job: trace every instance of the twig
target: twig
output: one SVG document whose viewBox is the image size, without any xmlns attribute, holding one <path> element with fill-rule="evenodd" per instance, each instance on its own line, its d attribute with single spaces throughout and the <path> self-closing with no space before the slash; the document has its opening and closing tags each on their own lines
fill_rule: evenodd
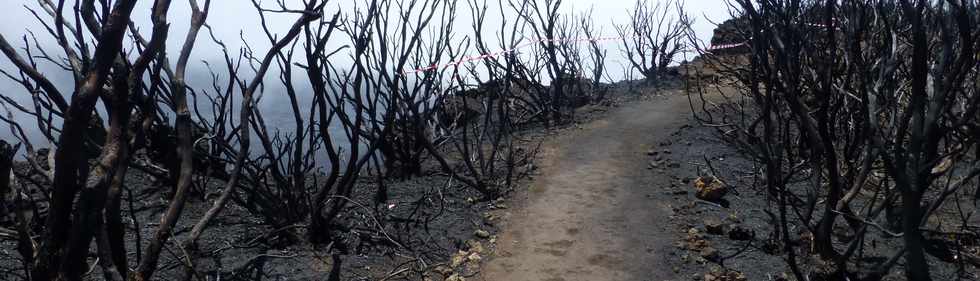
<svg viewBox="0 0 980 281">
<path fill-rule="evenodd" d="M 382 225 L 372 210 L 361 204 L 347 197 L 338 195 L 332 195 L 327 198 L 335 198 L 342 199 L 354 204 L 359 207 L 367 211 L 372 219 L 375 223 L 378 228 L 377 230 L 383 234 L 389 241 L 400 248 L 407 248 L 396 241 L 384 230 Z"/>
</svg>

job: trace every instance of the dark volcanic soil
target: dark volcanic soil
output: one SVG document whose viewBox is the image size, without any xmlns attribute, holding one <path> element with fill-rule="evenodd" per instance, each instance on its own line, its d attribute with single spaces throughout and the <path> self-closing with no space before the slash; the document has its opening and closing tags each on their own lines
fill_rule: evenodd
<svg viewBox="0 0 980 281">
<path fill-rule="evenodd" d="M 286 233 L 263 225 L 262 220 L 233 203 L 201 237 L 202 255 L 196 261 L 210 280 L 327 280 L 333 272 L 342 280 L 510 281 L 635 280 L 785 280 L 787 270 L 778 244 L 771 239 L 765 191 L 755 181 L 758 171 L 751 161 L 720 139 L 716 128 L 700 126 L 692 117 L 687 96 L 675 85 L 661 86 L 662 91 L 625 81 L 614 86 L 608 102 L 577 109 L 575 122 L 557 129 L 531 128 L 520 136 L 528 151 L 542 141 L 535 165 L 527 165 L 532 174 L 505 198 L 481 203 L 479 194 L 438 172 L 407 180 L 389 179 L 383 181 L 391 193 L 384 204 L 355 204 L 346 211 L 342 220 L 353 229 L 345 242 L 351 246 L 346 252 L 318 248 L 301 241 L 288 242 Z M 128 178 L 135 204 L 124 206 L 124 213 L 140 222 L 137 226 L 127 219 L 129 241 L 151 237 L 167 201 L 168 189 L 135 170 Z M 715 174 L 732 188 L 721 204 L 695 199 L 693 183 L 698 176 Z M 212 197 L 198 194 L 189 203 L 174 235 L 178 242 L 209 206 Z M 18 264 L 14 241 L 0 241 L 0 280 L 18 280 Z M 156 280 L 172 280 L 180 270 L 182 253 L 171 244 L 163 254 Z M 935 276 L 944 279 L 962 279 L 955 265 L 931 259 Z M 880 239 L 879 247 L 869 250 L 868 259 L 888 257 L 900 244 L 895 239 Z M 367 178 L 354 198 L 359 202 L 373 202 L 377 183 Z M 821 272 L 819 260 L 804 257 L 807 272 Z M 897 266 L 884 280 L 901 280 L 901 266 Z M 136 242 L 128 244 L 131 262 L 137 259 Z M 221 183 L 214 181 L 205 190 L 219 191 Z M 302 236 L 302 223 L 287 230 Z M 101 279 L 98 266 L 89 279 Z M 965 271 L 978 272 L 973 266 Z"/>
<path fill-rule="evenodd" d="M 515 193 L 516 208 L 507 212 L 494 256 L 477 279 L 490 281 L 529 280 L 702 280 L 725 281 L 752 280 L 793 280 L 782 253 L 782 243 L 773 233 L 771 210 L 763 184 L 756 180 L 761 172 L 751 160 L 724 141 L 717 127 L 702 126 L 693 118 L 687 95 L 676 89 L 656 97 L 630 101 L 573 130 L 546 141 L 542 152 L 541 173 L 528 187 Z M 901 239 L 876 233 L 867 237 L 872 242 L 863 250 L 866 268 L 850 268 L 860 272 L 874 271 L 875 265 L 888 259 L 901 247 Z M 805 228 L 797 222 L 793 228 L 803 271 L 814 280 L 836 280 L 826 275 L 832 267 L 808 251 Z M 935 280 L 975 280 L 980 270 L 968 264 L 941 261 L 933 252 L 929 259 Z M 694 184 L 698 176 L 716 175 L 731 189 L 722 201 L 712 202 L 696 199 Z M 903 269 L 900 263 L 883 276 L 859 276 L 889 280 L 904 280 Z M 838 240 L 846 241 L 847 226 L 840 222 Z"/>
</svg>

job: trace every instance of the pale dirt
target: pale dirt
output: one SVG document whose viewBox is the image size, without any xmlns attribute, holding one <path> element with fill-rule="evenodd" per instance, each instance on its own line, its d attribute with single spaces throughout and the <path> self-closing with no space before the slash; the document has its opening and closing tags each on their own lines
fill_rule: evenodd
<svg viewBox="0 0 980 281">
<path fill-rule="evenodd" d="M 666 176 L 647 169 L 649 158 L 645 153 L 686 121 L 690 114 L 687 97 L 679 92 L 636 101 L 613 109 L 605 117 L 582 125 L 579 129 L 547 141 L 543 145 L 540 174 L 533 180 L 523 198 L 518 199 L 498 236 L 495 254 L 475 279 L 491 281 L 656 280 L 677 279 L 667 264 L 666 250 L 673 242 L 668 231 L 669 197 L 653 190 L 669 181 Z"/>
</svg>

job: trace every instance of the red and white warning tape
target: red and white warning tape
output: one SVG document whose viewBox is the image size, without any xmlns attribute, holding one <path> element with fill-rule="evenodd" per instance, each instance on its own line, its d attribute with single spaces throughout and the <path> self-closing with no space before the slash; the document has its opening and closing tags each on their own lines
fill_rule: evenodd
<svg viewBox="0 0 980 281">
<path fill-rule="evenodd" d="M 743 46 L 747 44 L 747 42 L 742 42 L 740 43 L 725 44 L 715 45 L 710 46 L 706 49 L 708 52 L 713 51 L 735 48 Z"/>
</svg>

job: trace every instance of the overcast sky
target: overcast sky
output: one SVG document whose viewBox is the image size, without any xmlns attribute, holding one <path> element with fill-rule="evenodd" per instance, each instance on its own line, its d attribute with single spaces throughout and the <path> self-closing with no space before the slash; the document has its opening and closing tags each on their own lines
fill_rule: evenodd
<svg viewBox="0 0 980 281">
<path fill-rule="evenodd" d="M 215 31 L 218 37 L 233 48 L 241 44 L 240 34 L 251 44 L 259 46 L 269 46 L 258 22 L 257 13 L 248 0 L 212 0 L 212 8 L 208 23 Z M 14 46 L 20 46 L 20 38 L 30 30 L 37 34 L 42 45 L 54 43 L 24 6 L 37 8 L 37 0 L 2 0 L 3 16 L 0 16 L 0 31 Z M 616 36 L 612 23 L 625 24 L 629 19 L 626 11 L 634 6 L 634 0 L 564 0 L 563 11 L 580 14 L 592 8 L 592 18 L 602 32 L 602 36 Z M 729 13 L 723 0 L 697 0 L 684 3 L 688 14 L 696 20 L 694 28 L 699 38 L 708 42 L 714 27 L 713 22 L 720 22 L 728 18 Z M 174 0 L 169 17 L 171 25 L 168 47 L 171 53 L 179 49 L 187 30 L 189 11 L 187 0 Z M 220 58 L 214 45 L 206 37 L 206 33 L 202 33 L 193 57 L 199 60 Z M 151 0 L 141 0 L 133 15 L 134 20 L 148 35 Z M 270 27 L 274 32 L 287 30 L 292 22 L 291 16 L 270 15 Z M 605 47 L 610 49 L 609 65 L 616 66 L 622 59 L 622 55 L 616 51 L 619 47 L 617 41 L 605 41 Z M 353 9 L 353 4 L 364 0 L 329 0 L 328 8 L 333 10 L 340 9 L 345 11 Z M 469 30 L 469 15 L 459 15 L 456 30 L 461 33 Z M 490 12 L 487 19 L 487 26 L 492 27 L 498 25 L 499 17 Z M 459 13 L 469 13 L 464 1 L 460 0 Z M 10 70 L 11 64 L 4 57 L 0 62 L 0 66 Z M 265 0 L 266 5 L 271 8 L 275 0 Z M 488 0 L 490 7 L 495 9 L 494 0 Z M 301 3 L 299 0 L 285 0 L 289 2 Z M 659 0 L 648 0 L 654 2 Z"/>
<path fill-rule="evenodd" d="M 261 29 L 255 9 L 249 0 L 212 0 L 212 10 L 207 22 L 213 29 L 217 37 L 228 45 L 234 51 L 241 45 L 242 37 L 259 52 L 268 49 L 269 43 Z M 3 14 L 0 18 L 0 31 L 18 50 L 23 46 L 22 37 L 30 31 L 37 35 L 40 45 L 47 48 L 51 54 L 63 56 L 45 30 L 25 7 L 38 8 L 37 0 L 0 0 Z M 563 14 L 573 13 L 579 15 L 591 9 L 593 21 L 601 32 L 597 37 L 617 36 L 613 24 L 626 24 L 629 19 L 627 10 L 633 8 L 634 0 L 564 0 L 563 5 Z M 730 17 L 725 0 L 690 0 L 685 3 L 686 11 L 695 21 L 693 28 L 700 39 L 706 42 L 710 40 L 714 25 Z M 218 48 L 208 37 L 206 31 L 201 31 L 189 67 L 188 83 L 192 86 L 207 87 L 211 82 L 200 60 L 216 62 L 222 60 Z M 171 25 L 167 49 L 173 58 L 182 45 L 188 27 L 190 10 L 186 0 L 174 0 L 168 18 Z M 605 41 L 602 46 L 608 50 L 607 71 L 613 80 L 621 80 L 625 61 L 620 50 L 619 41 Z M 69 73 L 56 68 L 51 64 L 42 62 L 39 68 L 67 94 L 72 93 L 72 79 Z M 150 8 L 153 0 L 141 0 L 131 16 L 147 37 L 150 31 Z M 29 101 L 29 95 L 23 88 L 4 77 L 0 77 L 0 95 L 5 95 L 21 102 Z M 459 0 L 457 20 L 454 27 L 460 38 L 471 33 L 469 9 L 463 0 Z M 295 15 L 267 14 L 271 31 L 282 35 L 293 22 Z M 366 0 L 328 0 L 328 10 L 349 12 L 356 3 L 362 3 Z M 486 0 L 491 10 L 487 15 L 485 30 L 498 26 L 501 17 L 496 10 L 495 0 Z M 14 67 L 6 57 L 0 57 L 0 68 L 13 72 Z M 264 0 L 264 6 L 275 9 L 275 0 Z M 8 131 L 4 127 L 0 132 L 0 138 L 9 140 Z M 300 0 L 286 0 L 289 4 L 300 5 Z M 340 38 L 335 44 L 344 44 L 346 39 Z M 275 76 L 269 75 L 266 79 L 275 79 Z M 69 0 L 65 4 L 70 5 L 75 1 Z M 267 116 L 275 117 L 275 113 L 268 113 Z"/>
</svg>

